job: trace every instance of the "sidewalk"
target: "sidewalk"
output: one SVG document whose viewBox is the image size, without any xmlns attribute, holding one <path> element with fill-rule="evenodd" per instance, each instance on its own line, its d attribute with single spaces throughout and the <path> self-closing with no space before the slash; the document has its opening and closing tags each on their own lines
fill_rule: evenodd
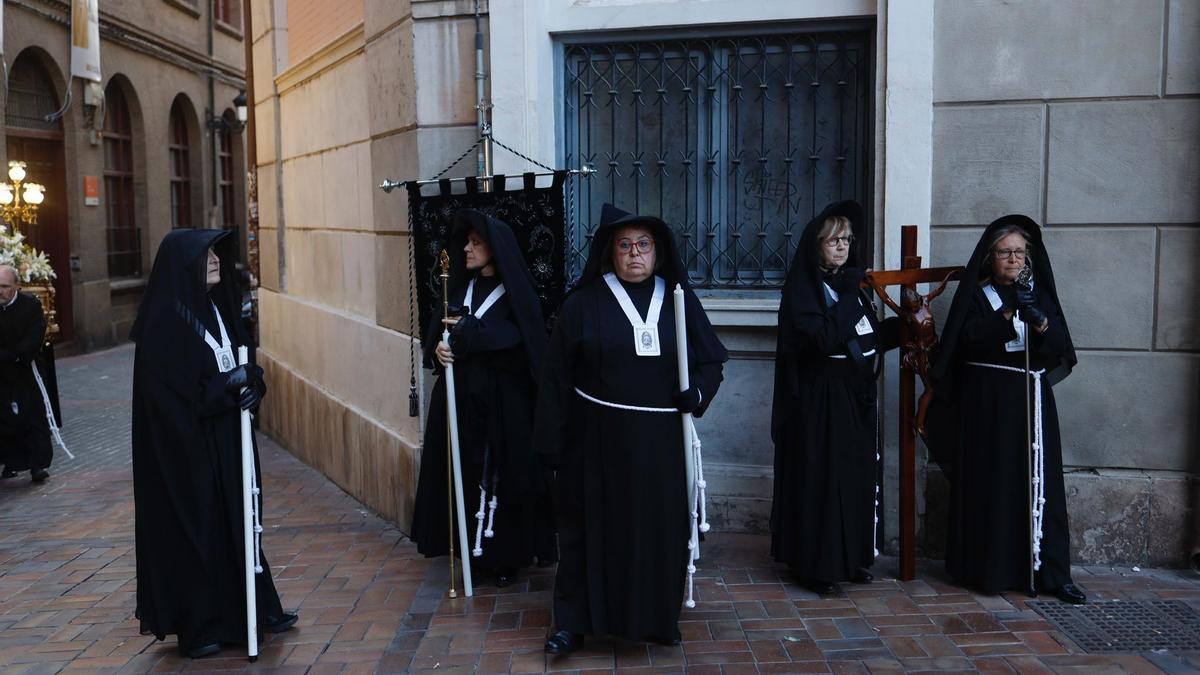
<svg viewBox="0 0 1200 675">
<path fill-rule="evenodd" d="M 541 651 L 548 629 L 553 570 L 532 570 L 507 589 L 479 586 L 473 599 L 445 600 L 447 560 L 421 558 L 405 536 L 266 438 L 261 439 L 265 500 L 264 545 L 286 608 L 299 608 L 298 628 L 266 638 L 257 664 L 247 664 L 243 648 L 229 647 L 218 657 L 193 662 L 178 655 L 172 637 L 162 644 L 139 634 L 134 610 L 133 506 L 129 451 L 129 393 L 133 351 L 129 346 L 63 360 L 58 364 L 68 443 L 78 460 L 57 453 L 49 482 L 34 486 L 26 474 L 0 482 L 0 672 L 82 671 L 154 672 L 228 670 L 299 673 L 625 671 L 714 673 L 931 671 L 1140 673 L 1200 671 L 1200 651 L 1159 650 L 1128 654 L 1090 654 L 1019 595 L 979 596 L 949 584 L 937 563 L 922 564 L 917 582 L 900 582 L 888 577 L 896 561 L 882 558 L 874 569 L 878 581 L 868 586 L 845 585 L 841 597 L 820 599 L 797 586 L 767 555 L 767 539 L 748 535 L 714 535 L 705 543 L 698 581 L 698 606 L 682 616 L 683 644 L 677 648 L 595 640 L 570 658 L 547 658 Z M 1200 608 L 1200 576 L 1180 571 L 1076 566 L 1075 577 L 1094 600 L 1123 600 L 1112 611 L 1172 608 L 1200 640 L 1200 622 L 1187 624 Z"/>
</svg>

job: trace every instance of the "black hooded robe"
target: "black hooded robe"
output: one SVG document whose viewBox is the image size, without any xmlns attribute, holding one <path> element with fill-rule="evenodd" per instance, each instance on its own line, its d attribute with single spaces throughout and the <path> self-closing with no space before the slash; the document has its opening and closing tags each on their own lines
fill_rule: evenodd
<svg viewBox="0 0 1200 675">
<path fill-rule="evenodd" d="M 52 459 L 51 435 L 43 398 L 32 371 L 30 363 L 38 363 L 50 396 L 56 398 L 47 368 L 53 362 L 44 360 L 43 341 L 46 323 L 40 301 L 34 296 L 19 292 L 9 306 L 0 305 L 0 464 L 13 471 L 45 469 L 50 466 Z"/>
<path fill-rule="evenodd" d="M 996 364 L 1024 370 L 1024 351 L 1007 352 L 1004 344 L 1018 337 L 1011 320 L 1004 319 L 1002 310 L 1013 307 L 1011 296 L 1000 286 L 1001 308 L 995 310 L 982 288 L 991 280 L 985 265 L 987 242 L 998 227 L 1016 223 L 1030 235 L 1037 306 L 1046 314 L 1051 326 L 1041 335 L 1029 329 L 1031 370 L 1047 370 L 1041 378 L 1046 501 L 1041 549 L 1042 566 L 1035 579 L 1036 590 L 1051 591 L 1071 582 L 1068 522 L 1062 474 L 1062 458 L 1058 419 L 1052 385 L 1067 376 L 1077 359 L 1058 298 L 1050 262 L 1037 224 L 1025 216 L 1007 216 L 992 223 L 981 238 L 956 291 L 933 372 L 937 382 L 929 427 L 931 450 L 953 462 L 947 536 L 946 570 L 959 582 L 987 593 L 1030 588 L 1030 530 L 1027 497 L 1031 480 L 1027 463 L 1025 374 L 978 366 L 969 362 Z M 1032 383 L 1029 388 L 1031 408 L 1034 396 Z"/>
<path fill-rule="evenodd" d="M 872 307 L 861 292 L 839 294 L 835 301 L 824 285 L 836 286 L 838 279 L 824 276 L 819 267 L 819 232 L 827 217 L 848 216 L 853 232 L 862 227 L 862 209 L 856 202 L 845 201 L 832 204 L 806 226 L 784 287 L 779 312 L 772 427 L 775 450 L 774 490 L 771 519 L 772 555 L 804 580 L 833 583 L 853 578 L 859 568 L 869 568 L 874 561 L 878 463 L 875 364 L 885 350 L 896 347 L 897 319 L 878 322 Z M 865 317 L 873 332 L 860 336 L 854 327 Z M 838 272 L 858 265 L 853 245 L 849 256 Z M 854 340 L 860 354 L 876 351 L 860 360 L 851 357 L 850 340 Z"/>
<path fill-rule="evenodd" d="M 685 287 L 690 384 L 701 392 L 701 407 L 694 413 L 699 418 L 716 395 L 727 355 L 694 293 L 690 289 L 667 224 L 655 218 L 632 216 L 606 205 L 583 275 L 562 305 L 546 356 L 540 385 L 534 443 L 545 462 L 557 469 L 555 497 L 559 513 L 559 561 L 554 592 L 554 615 L 557 628 L 575 633 L 658 640 L 678 639 L 678 621 L 684 597 L 690 527 L 681 421 L 679 413 L 626 411 L 591 402 L 578 395 L 577 389 L 603 401 L 645 407 L 670 408 L 678 387 L 674 286 L 680 282 Z M 611 255 L 611 238 L 624 225 L 640 225 L 652 231 L 665 292 L 658 323 L 661 356 L 637 357 L 630 323 L 602 276 L 603 260 Z M 654 277 L 638 284 L 621 282 L 641 316 L 645 318 L 654 288 Z"/>
<path fill-rule="evenodd" d="M 161 243 L 132 334 L 136 343 L 132 411 L 132 432 L 136 543 L 137 615 L 143 630 L 161 639 L 176 633 L 182 652 L 212 643 L 246 643 L 241 476 L 240 411 L 237 398 L 225 391 L 226 374 L 219 372 L 214 354 L 203 338 L 204 331 L 220 339 L 213 304 L 220 313 L 234 349 L 252 344 L 239 317 L 231 238 L 221 230 L 175 230 Z M 264 626 L 266 618 L 284 615 L 265 556 L 259 556 L 264 571 L 256 576 L 258 626 Z M 206 253 L 214 245 L 221 260 L 221 283 L 205 293 Z"/>
<path fill-rule="evenodd" d="M 487 488 L 487 498 L 498 497 L 493 524 L 494 537 L 481 539 L 483 556 L 470 558 L 476 570 L 511 570 L 529 565 L 536 558 L 541 564 L 555 561 L 549 472 L 534 460 L 531 438 L 535 400 L 535 378 L 546 344 L 545 325 L 532 280 L 510 227 L 475 210 L 458 212 L 448 251 L 451 255 L 450 306 L 462 308 L 469 279 L 474 278 L 472 317 L 462 319 L 451 333 L 463 474 L 464 503 L 467 513 L 468 538 L 474 546 L 481 485 Z M 426 427 L 411 535 L 421 553 L 430 557 L 449 553 L 446 386 L 443 371 L 433 352 L 441 338 L 443 323 L 432 320 L 424 342 L 426 366 L 440 373 L 433 389 Z M 490 246 L 498 274 L 490 277 L 466 273 L 463 246 L 471 229 Z M 479 319 L 473 315 L 501 281 L 506 291 Z M 462 556 L 456 535 L 456 555 Z"/>
</svg>

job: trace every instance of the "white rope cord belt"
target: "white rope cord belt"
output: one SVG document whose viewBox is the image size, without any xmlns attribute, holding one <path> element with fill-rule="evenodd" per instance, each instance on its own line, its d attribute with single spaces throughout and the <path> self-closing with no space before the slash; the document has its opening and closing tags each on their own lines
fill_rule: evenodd
<svg viewBox="0 0 1200 675">
<path fill-rule="evenodd" d="M 827 357 L 835 359 L 848 359 L 849 356 L 842 354 L 831 354 Z M 876 354 L 876 350 L 873 348 L 868 351 L 863 353 L 863 356 L 866 357 L 872 356 Z"/>
<path fill-rule="evenodd" d="M 1045 373 L 1045 368 L 1029 372 L 1035 382 L 1034 395 L 1033 446 L 1034 456 L 1031 479 L 1034 496 L 1031 516 L 1033 521 L 1034 538 L 1033 547 L 1034 569 L 1038 570 L 1041 566 L 1040 554 L 1043 531 L 1045 496 L 1045 462 L 1043 442 L 1043 418 L 1041 376 Z M 969 365 L 1006 371 L 1024 375 L 1026 371 L 1022 368 L 979 362 L 966 362 Z"/>
<path fill-rule="evenodd" d="M 71 459 L 75 459 L 75 457 L 68 448 L 61 436 L 54 414 L 48 394 L 42 378 L 35 362 L 31 361 L 31 366 L 35 380 L 37 384 L 41 394 L 50 431 L 53 440 Z"/>
<path fill-rule="evenodd" d="M 707 521 L 706 496 L 706 482 L 703 475 L 702 444 L 693 422 L 690 417 L 686 418 L 691 422 L 691 450 L 693 454 L 696 468 L 696 483 L 698 498 L 698 505 L 691 505 L 689 514 L 693 524 L 688 544 L 687 583 L 687 597 L 684 604 L 689 608 L 695 607 L 694 592 L 694 575 L 696 571 L 695 561 L 699 559 L 699 543 L 698 532 L 707 532 L 711 529 Z M 610 402 L 591 396 L 576 387 L 575 391 L 581 398 L 602 406 L 626 411 L 660 413 L 679 413 L 679 409 L 673 408 L 635 406 Z"/>
</svg>

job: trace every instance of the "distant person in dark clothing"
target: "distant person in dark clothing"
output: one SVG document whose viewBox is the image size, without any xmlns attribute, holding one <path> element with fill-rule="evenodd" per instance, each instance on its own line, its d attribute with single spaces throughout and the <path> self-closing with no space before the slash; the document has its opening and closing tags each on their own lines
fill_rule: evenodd
<svg viewBox="0 0 1200 675">
<path fill-rule="evenodd" d="M 3 264 L 0 268 L 0 460 L 4 462 L 3 478 L 15 477 L 19 471 L 30 470 L 32 481 L 40 483 L 48 478 L 52 455 L 50 429 L 43 395 L 34 372 L 42 348 L 46 330 L 46 322 L 40 301 L 34 297 L 20 292 L 20 280 L 16 269 Z"/>
</svg>

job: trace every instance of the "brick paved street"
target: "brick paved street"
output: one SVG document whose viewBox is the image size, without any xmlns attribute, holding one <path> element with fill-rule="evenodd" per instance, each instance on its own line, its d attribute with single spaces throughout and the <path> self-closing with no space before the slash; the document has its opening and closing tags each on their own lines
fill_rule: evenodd
<svg viewBox="0 0 1200 675">
<path fill-rule="evenodd" d="M 402 534 L 267 439 L 262 439 L 266 510 L 264 543 L 286 608 L 300 608 L 298 628 L 266 639 L 254 671 L 334 673 L 397 672 L 685 671 L 696 673 L 933 671 L 1139 673 L 1200 671 L 1200 655 L 1165 652 L 1091 656 L 1029 608 L 1023 595 L 981 596 L 948 584 L 936 563 L 923 564 L 917 582 L 881 578 L 869 586 L 846 585 L 842 596 L 820 599 L 798 587 L 768 558 L 766 538 L 746 535 L 713 535 L 703 549 L 698 607 L 683 613 L 683 644 L 677 648 L 596 640 L 571 658 L 548 658 L 540 651 L 548 629 L 552 569 L 535 570 L 502 592 L 483 584 L 474 599 L 444 600 L 447 574 L 445 559 L 423 560 Z M 59 371 L 66 421 L 65 438 L 78 460 L 57 454 L 49 482 L 33 486 L 26 475 L 0 482 L 0 668 L 3 672 L 240 670 L 248 668 L 243 651 L 229 646 L 219 657 L 192 662 L 178 655 L 172 638 L 163 644 L 140 634 L 134 618 L 133 504 L 129 456 L 129 394 L 132 348 L 128 347 L 61 360 Z M 1075 568 L 1076 580 L 1096 599 L 1146 600 L 1178 599 L 1200 609 L 1200 578 L 1188 571 Z M 895 562 L 884 558 L 875 566 L 876 577 L 886 577 Z"/>
</svg>

